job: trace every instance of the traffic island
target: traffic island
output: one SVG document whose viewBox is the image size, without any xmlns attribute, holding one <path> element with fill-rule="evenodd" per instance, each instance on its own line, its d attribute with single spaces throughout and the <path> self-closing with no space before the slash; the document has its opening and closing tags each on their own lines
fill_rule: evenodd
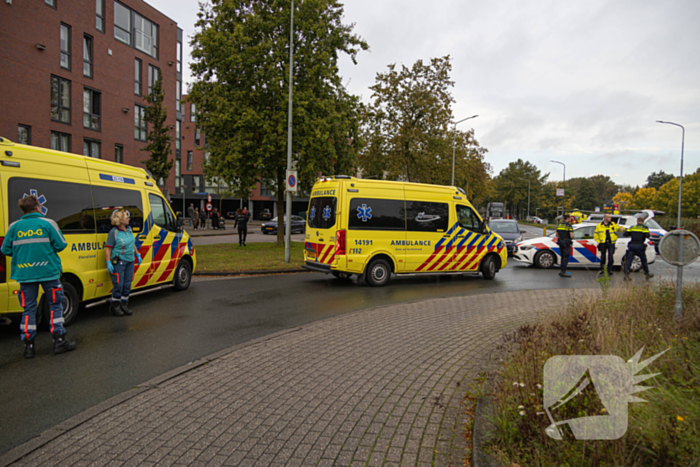
<svg viewBox="0 0 700 467">
<path fill-rule="evenodd" d="M 220 244 L 195 246 L 197 262 L 195 275 L 199 276 L 206 275 L 230 275 L 271 273 L 295 270 L 300 270 L 304 260 L 303 255 L 304 246 L 303 242 L 291 242 L 291 263 L 285 263 L 285 248 L 274 243 L 251 243 L 244 247 L 234 244 Z"/>
<path fill-rule="evenodd" d="M 472 457 L 474 467 L 490 465 L 489 459 L 496 459 L 500 465 L 582 466 L 649 465 L 688 466 L 700 459 L 700 445 L 697 440 L 700 423 L 700 384 L 700 285 L 687 286 L 683 292 L 684 317 L 679 322 L 673 319 L 675 288 L 669 284 L 610 290 L 597 302 L 575 301 L 567 311 L 539 324 L 522 326 L 516 331 L 505 335 L 507 355 L 501 368 L 490 374 L 497 377 L 492 387 L 479 387 L 464 399 L 472 404 L 476 401 L 476 418 L 473 431 L 466 436 L 473 440 Z M 649 380 L 643 376 L 648 374 L 658 374 Z"/>
</svg>

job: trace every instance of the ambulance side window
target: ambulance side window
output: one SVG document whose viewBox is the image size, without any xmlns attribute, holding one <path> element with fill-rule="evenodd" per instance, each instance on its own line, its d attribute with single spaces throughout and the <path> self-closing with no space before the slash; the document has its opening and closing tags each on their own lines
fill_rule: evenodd
<svg viewBox="0 0 700 467">
<path fill-rule="evenodd" d="M 349 221 L 348 224 L 350 230 L 406 231 L 405 206 L 405 202 L 401 200 L 377 199 L 355 198 L 350 201 Z"/>
<path fill-rule="evenodd" d="M 44 215 L 57 223 L 63 234 L 78 234 L 95 233 L 95 215 L 91 200 L 90 186 L 86 184 L 71 183 L 58 181 L 16 177 L 11 177 L 8 182 L 8 197 L 7 201 L 9 222 L 14 222 L 24 215 L 17 204 L 19 199 L 32 194 L 36 196 L 41 204 Z"/>
<path fill-rule="evenodd" d="M 442 203 L 418 201 L 406 201 L 406 208 L 407 230 L 421 232 L 444 232 L 448 230 L 449 222 L 449 205 L 446 203 Z"/>
<path fill-rule="evenodd" d="M 474 211 L 470 208 L 466 206 L 458 205 L 456 207 L 457 212 L 458 222 L 461 227 L 474 232 L 478 233 L 482 233 L 483 225 L 482 227 L 482 222 Z"/>
<path fill-rule="evenodd" d="M 95 210 L 97 233 L 107 233 L 112 229 L 111 220 L 111 214 L 116 209 L 121 209 L 127 212 L 130 220 L 129 224 L 134 232 L 140 232 L 143 227 L 143 210 L 141 194 L 139 191 L 110 187 L 98 186 L 92 185 L 92 194 Z"/>
<path fill-rule="evenodd" d="M 166 230 L 172 231 L 176 231 L 176 226 L 174 217 L 168 206 L 167 206 L 162 198 L 153 194 L 149 194 L 149 201 L 154 224 Z"/>
<path fill-rule="evenodd" d="M 333 227 L 336 222 L 336 210 L 337 198 L 333 197 L 315 197 L 310 200 L 309 211 L 307 212 L 308 226 L 312 228 L 323 229 L 327 229 Z"/>
</svg>

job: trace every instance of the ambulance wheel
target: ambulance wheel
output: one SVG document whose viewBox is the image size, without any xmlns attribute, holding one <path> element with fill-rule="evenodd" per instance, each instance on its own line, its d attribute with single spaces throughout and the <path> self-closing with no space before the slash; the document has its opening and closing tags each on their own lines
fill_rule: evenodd
<svg viewBox="0 0 700 467">
<path fill-rule="evenodd" d="M 191 280 L 192 276 L 192 272 L 190 263 L 185 259 L 181 259 L 177 267 L 173 281 L 175 290 L 180 291 L 184 291 L 189 287 Z"/>
<path fill-rule="evenodd" d="M 391 269 L 388 263 L 383 259 L 376 259 L 371 262 L 366 271 L 366 281 L 370 286 L 377 287 L 384 286 L 389 281 L 391 273 Z"/>
<path fill-rule="evenodd" d="M 69 326 L 77 317 L 80 303 L 77 291 L 73 285 L 67 282 L 62 282 L 64 297 L 63 311 L 64 327 Z M 50 307 L 45 293 L 42 297 L 40 304 L 40 308 L 43 312 L 40 320 L 39 318 L 39 314 L 37 314 L 37 327 L 48 328 L 50 327 Z"/>
<path fill-rule="evenodd" d="M 487 256 L 481 265 L 481 271 L 484 279 L 489 280 L 495 279 L 496 271 L 496 264 L 493 256 Z"/>
<path fill-rule="evenodd" d="M 537 253 L 537 254 L 534 260 L 534 263 L 538 268 L 547 269 L 551 268 L 555 263 L 556 261 L 555 255 L 550 251 L 544 250 Z"/>
<path fill-rule="evenodd" d="M 351 276 L 351 274 L 347 273 L 339 272 L 335 272 L 336 271 L 332 272 L 332 274 L 335 278 L 344 280 L 345 279 L 349 279 Z"/>
</svg>

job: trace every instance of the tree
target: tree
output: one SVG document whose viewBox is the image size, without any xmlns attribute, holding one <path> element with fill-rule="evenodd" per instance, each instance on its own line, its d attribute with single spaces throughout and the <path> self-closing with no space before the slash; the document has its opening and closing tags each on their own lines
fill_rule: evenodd
<svg viewBox="0 0 700 467">
<path fill-rule="evenodd" d="M 511 214 L 522 217 L 522 207 L 527 206 L 528 190 L 528 179 L 530 183 L 531 212 L 534 212 L 535 205 L 533 201 L 539 198 L 541 188 L 549 174 L 542 175 L 540 170 L 532 163 L 518 159 L 517 161 L 509 163 L 507 167 L 500 172 L 494 180 L 496 188 L 494 201 L 505 201 L 509 203 L 511 207 Z"/>
<path fill-rule="evenodd" d="M 644 188 L 653 188 L 659 190 L 662 186 L 670 181 L 675 178 L 672 174 L 666 173 L 662 170 L 658 172 L 653 172 L 648 176 L 646 184 L 645 183 Z"/>
<path fill-rule="evenodd" d="M 150 153 L 149 158 L 145 161 L 141 161 L 157 182 L 167 179 L 174 164 L 169 158 L 171 151 L 171 141 L 170 130 L 166 127 L 165 122 L 167 118 L 167 107 L 163 106 L 164 95 L 162 87 L 162 77 L 159 75 L 155 83 L 153 84 L 151 92 L 144 98 L 149 105 L 146 109 L 145 121 L 151 126 L 147 136 L 148 143 L 142 150 Z"/>
<path fill-rule="evenodd" d="M 697 217 L 700 213 L 700 181 L 699 177 L 691 176 L 684 177 L 683 184 L 682 216 L 687 217 Z M 665 184 L 658 190 L 654 203 L 654 208 L 665 212 L 671 216 L 677 216 L 678 210 L 679 178 L 675 178 Z"/>
<path fill-rule="evenodd" d="M 604 203 L 612 199 L 617 191 L 616 185 L 610 177 L 605 175 L 595 175 L 588 178 L 593 185 L 593 188 L 596 195 L 596 206 L 602 207 Z"/>
<path fill-rule="evenodd" d="M 582 180 L 576 196 L 576 207 L 579 209 L 592 211 L 595 207 L 600 205 L 598 202 L 598 198 L 595 191 L 594 184 L 591 180 L 586 178 Z"/>
<path fill-rule="evenodd" d="M 389 65 L 387 73 L 377 73 L 375 85 L 369 87 L 372 91 L 371 102 L 365 110 L 363 133 L 366 145 L 359 158 L 364 176 L 372 176 L 376 178 L 448 185 L 451 184 L 453 139 L 456 145 L 455 156 L 455 185 L 464 186 L 469 179 L 470 192 L 480 196 L 490 175 L 490 166 L 483 161 L 486 149 L 480 147 L 474 136 L 473 130 L 454 132 L 452 110 L 453 98 L 450 91 L 454 83 L 450 80 L 451 65 L 449 56 L 431 59 L 427 64 L 418 59 L 412 67 Z"/>
<path fill-rule="evenodd" d="M 635 194 L 632 203 L 632 209 L 652 209 L 654 205 L 655 199 L 657 192 L 656 188 L 650 187 L 648 188 L 640 188 Z"/>
<path fill-rule="evenodd" d="M 620 210 L 630 209 L 633 199 L 633 194 L 626 192 L 619 192 L 613 197 L 613 201 L 618 205 Z"/>
<path fill-rule="evenodd" d="M 237 191 L 248 193 L 258 180 L 271 180 L 276 193 L 279 216 L 284 216 L 285 173 L 287 165 L 289 47 L 291 0 L 212 0 L 211 5 L 202 3 L 192 43 L 192 71 L 195 79 L 188 98 L 198 106 L 200 123 L 206 127 L 210 154 L 210 174 L 236 181 Z M 347 53 L 354 62 L 359 51 L 368 49 L 366 42 L 352 32 L 353 26 L 343 24 L 343 8 L 338 0 L 307 0 L 295 3 L 294 17 L 293 112 L 293 156 L 302 190 L 309 191 L 319 172 L 351 169 L 355 164 L 361 143 L 358 138 L 359 100 L 349 95 L 342 86 L 338 68 L 339 53 Z M 284 229 L 278 229 L 278 244 L 283 245 Z"/>
</svg>

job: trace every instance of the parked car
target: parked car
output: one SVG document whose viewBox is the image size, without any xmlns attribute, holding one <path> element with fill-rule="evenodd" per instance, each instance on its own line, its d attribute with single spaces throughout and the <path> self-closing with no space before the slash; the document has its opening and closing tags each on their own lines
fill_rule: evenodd
<svg viewBox="0 0 700 467">
<path fill-rule="evenodd" d="M 306 221 L 302 218 L 293 214 L 291 217 L 292 222 L 291 225 L 291 233 L 304 233 Z M 277 217 L 261 225 L 261 232 L 264 234 L 276 234 L 278 226 L 278 217 Z"/>
<path fill-rule="evenodd" d="M 272 219 L 272 214 L 269 209 L 263 209 L 260 213 L 259 215 L 259 219 L 265 221 L 273 220 Z"/>
<path fill-rule="evenodd" d="M 655 247 L 656 252 L 658 253 L 658 246 L 663 236 L 668 233 L 654 218 L 654 211 L 650 210 L 643 210 L 633 215 L 612 215 L 612 221 L 626 229 L 637 224 L 637 218 L 641 217 L 645 219 L 644 225 L 650 230 L 651 240 Z M 603 221 L 604 215 L 603 213 L 594 213 L 589 216 L 588 222 L 595 223 L 599 223 Z"/>
<path fill-rule="evenodd" d="M 520 262 L 534 265 L 540 268 L 551 268 L 560 261 L 560 249 L 556 241 L 556 231 L 548 236 L 525 240 L 517 244 L 514 253 L 514 259 Z M 582 266 L 599 268 L 600 264 L 600 258 L 598 254 L 597 243 L 593 237 L 595 229 L 597 224 L 584 223 L 573 226 L 574 236 L 569 263 L 570 267 Z M 614 258 L 614 266 L 622 266 L 626 260 L 627 245 L 630 241 L 630 237 L 625 237 L 620 233 L 616 242 Z M 656 252 L 650 239 L 646 251 L 648 264 L 652 264 L 656 258 Z M 634 273 L 642 268 L 641 258 L 635 256 L 631 268 Z"/>
<path fill-rule="evenodd" d="M 506 245 L 507 251 L 509 256 L 513 255 L 515 244 L 523 240 L 522 234 L 518 224 L 515 220 L 498 219 L 494 219 L 489 222 L 489 228 L 503 239 Z"/>
</svg>

